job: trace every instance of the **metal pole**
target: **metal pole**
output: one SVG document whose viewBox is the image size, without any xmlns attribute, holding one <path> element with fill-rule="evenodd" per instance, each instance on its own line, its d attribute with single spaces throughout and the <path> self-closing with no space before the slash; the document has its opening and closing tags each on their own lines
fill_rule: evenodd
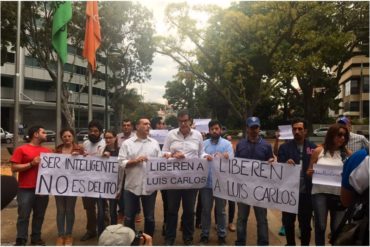
<svg viewBox="0 0 370 247">
<path fill-rule="evenodd" d="M 63 77 L 62 73 L 63 73 L 61 60 L 60 59 L 58 55 L 57 77 L 56 97 L 56 131 L 55 146 L 57 146 L 60 142 L 60 135 L 59 135 L 61 128 L 61 99 L 62 81 L 62 77 Z"/>
<path fill-rule="evenodd" d="M 16 56 L 15 73 L 14 94 L 14 126 L 13 124 L 14 129 L 13 144 L 14 150 L 18 145 L 18 140 L 19 136 L 18 132 L 19 126 L 19 114 L 20 106 L 19 102 L 20 98 L 19 96 L 20 86 L 20 77 L 21 79 L 20 71 L 20 67 L 21 57 L 20 50 L 21 20 L 21 1 L 18 1 L 17 8 L 17 26 L 16 47 Z"/>
<path fill-rule="evenodd" d="M 105 130 L 108 130 L 108 70 L 108 59 L 109 55 L 108 53 L 106 57 L 105 72 L 105 103 L 104 120 L 104 124 Z"/>
<path fill-rule="evenodd" d="M 92 68 L 90 64 L 89 63 L 88 76 L 88 122 L 90 122 L 93 118 L 92 101 Z"/>
</svg>

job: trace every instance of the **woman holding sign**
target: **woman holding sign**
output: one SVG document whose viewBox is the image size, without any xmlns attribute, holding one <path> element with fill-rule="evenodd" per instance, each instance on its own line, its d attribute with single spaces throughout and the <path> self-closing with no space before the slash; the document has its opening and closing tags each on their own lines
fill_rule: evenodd
<svg viewBox="0 0 370 247">
<path fill-rule="evenodd" d="M 75 206 L 77 197 L 73 196 L 55 196 L 57 211 L 57 221 L 58 237 L 56 241 L 56 245 L 59 246 L 65 245 L 68 246 L 72 246 L 73 242 L 72 233 L 75 217 Z M 74 142 L 75 137 L 75 133 L 73 129 L 69 128 L 65 128 L 60 131 L 60 136 L 63 143 L 57 147 L 55 151 L 56 153 L 77 155 L 81 154 L 81 156 L 84 152 L 83 148 Z"/>
<path fill-rule="evenodd" d="M 102 152 L 102 156 L 109 158 L 111 156 L 118 156 L 119 150 L 116 132 L 112 130 L 108 130 L 104 133 L 104 137 L 106 144 L 106 145 Z M 98 203 L 98 235 L 100 236 L 104 230 L 105 228 L 105 209 L 107 205 L 107 199 L 101 198 L 99 198 Z M 113 225 L 117 224 L 117 203 L 118 205 L 117 199 L 109 199 L 110 224 Z"/>
<path fill-rule="evenodd" d="M 345 208 L 341 205 L 340 198 L 340 187 L 333 186 L 316 183 L 313 183 L 312 192 L 312 200 L 315 218 L 315 241 L 316 245 L 325 245 L 325 234 L 328 212 L 330 212 L 330 224 L 331 232 L 334 232 L 345 213 Z M 309 167 L 307 171 L 308 176 L 312 177 L 314 173 L 314 166 L 317 164 L 321 165 L 343 167 L 343 162 L 347 157 L 351 155 L 351 151 L 346 148 L 349 138 L 349 132 L 345 125 L 339 124 L 333 124 L 329 129 L 326 135 L 325 140 L 323 145 L 316 148 L 312 154 Z"/>
</svg>

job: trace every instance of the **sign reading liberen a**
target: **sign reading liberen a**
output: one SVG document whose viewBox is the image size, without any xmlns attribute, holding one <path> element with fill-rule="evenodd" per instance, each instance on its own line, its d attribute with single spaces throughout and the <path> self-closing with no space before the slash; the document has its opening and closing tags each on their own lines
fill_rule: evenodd
<svg viewBox="0 0 370 247">
<path fill-rule="evenodd" d="M 327 165 L 319 164 L 315 164 L 314 167 L 314 173 L 312 179 L 312 183 L 326 186 L 331 187 L 341 187 L 342 172 L 343 168 L 344 167 L 338 166 Z"/>
<path fill-rule="evenodd" d="M 192 189 L 201 188 L 205 186 L 207 181 L 208 171 L 208 161 L 204 159 L 192 158 L 194 159 L 180 159 L 150 158 L 146 163 L 146 182 L 145 186 L 147 191 L 152 191 L 164 189 Z"/>
<path fill-rule="evenodd" d="M 212 176 L 213 195 L 225 199 L 265 208 L 273 208 L 292 213 L 297 213 L 298 209 L 300 170 L 300 166 L 291 166 L 287 164 L 282 164 L 278 163 L 272 165 L 267 162 L 248 159 L 234 158 L 232 159 L 214 159 Z"/>
<path fill-rule="evenodd" d="M 116 157 L 105 158 L 93 156 L 75 156 L 64 154 L 48 153 L 44 153 L 40 155 L 41 159 L 38 174 L 36 188 L 36 194 L 49 195 L 79 196 L 83 196 L 99 198 L 115 198 L 117 189 L 117 184 L 118 170 L 119 166 Z"/>
</svg>

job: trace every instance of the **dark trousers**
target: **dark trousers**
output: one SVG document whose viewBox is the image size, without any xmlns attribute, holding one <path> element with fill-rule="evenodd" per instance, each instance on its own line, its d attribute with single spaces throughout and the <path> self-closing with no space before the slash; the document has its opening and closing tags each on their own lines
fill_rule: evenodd
<svg viewBox="0 0 370 247">
<path fill-rule="evenodd" d="M 311 220 L 313 211 L 312 207 L 311 194 L 300 193 L 299 196 L 298 215 L 298 219 L 299 225 L 301 232 L 301 246 L 305 246 L 309 245 L 310 241 L 311 233 Z M 286 212 L 282 212 L 282 217 L 283 223 L 285 230 L 286 235 L 287 245 L 290 246 L 296 245 L 295 240 L 295 226 L 296 214 Z"/>
<path fill-rule="evenodd" d="M 107 199 L 99 198 L 98 201 L 98 236 L 102 235 L 101 234 L 105 229 L 105 214 L 108 201 L 109 203 L 109 209 L 110 221 L 110 225 L 116 225 L 117 223 L 117 200 L 115 199 Z"/>
<path fill-rule="evenodd" d="M 167 219 L 166 226 L 167 224 L 166 231 L 166 242 L 174 243 L 176 238 L 176 234 L 178 218 L 178 213 L 180 205 L 182 199 L 183 217 L 182 216 L 183 224 L 183 241 L 193 241 L 194 227 L 194 210 L 197 190 L 193 189 L 188 189 L 186 190 L 168 190 L 167 194 L 168 198 L 168 210 Z"/>
<path fill-rule="evenodd" d="M 83 204 L 84 208 L 86 211 L 87 223 L 86 228 L 87 232 L 91 233 L 92 234 L 96 234 L 97 223 L 97 219 L 96 208 L 97 198 L 87 197 L 82 197 Z"/>
<path fill-rule="evenodd" d="M 201 224 L 202 212 L 202 203 L 201 194 L 199 190 L 197 199 L 196 212 L 196 216 L 195 221 L 196 219 L 196 225 L 200 225 Z"/>
<path fill-rule="evenodd" d="M 165 223 L 167 219 L 168 206 L 167 199 L 167 190 L 162 190 L 160 191 L 161 193 L 163 205 L 163 215 L 164 219 L 163 222 Z"/>
<path fill-rule="evenodd" d="M 233 201 L 228 200 L 228 224 L 229 224 L 233 223 L 235 212 L 235 202 Z M 214 210 L 214 215 L 215 223 L 217 224 L 216 210 Z"/>
</svg>

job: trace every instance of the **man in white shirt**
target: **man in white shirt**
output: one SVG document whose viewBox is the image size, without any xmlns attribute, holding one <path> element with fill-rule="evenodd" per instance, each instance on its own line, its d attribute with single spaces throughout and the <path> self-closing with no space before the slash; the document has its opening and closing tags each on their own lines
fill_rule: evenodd
<svg viewBox="0 0 370 247">
<path fill-rule="evenodd" d="M 122 143 L 126 140 L 134 136 L 133 129 L 133 125 L 130 119 L 124 119 L 122 122 L 121 128 L 122 132 L 118 134 L 117 133 L 117 138 L 118 146 L 121 147 Z"/>
<path fill-rule="evenodd" d="M 149 119 L 145 118 L 140 118 L 136 125 L 136 135 L 125 141 L 122 145 L 119 152 L 118 161 L 121 168 L 125 170 L 126 176 L 124 186 L 125 216 L 125 225 L 135 230 L 135 216 L 138 210 L 140 199 L 141 198 L 145 221 L 144 226 L 144 232 L 153 237 L 155 225 L 154 216 L 155 210 L 156 191 L 151 193 L 147 192 L 144 188 L 146 163 L 149 157 L 160 157 L 161 153 L 159 145 L 157 141 L 149 137 L 150 123 Z"/>
<path fill-rule="evenodd" d="M 164 157 L 180 159 L 185 158 L 198 158 L 202 157 L 203 151 L 203 139 L 201 133 L 195 129 L 191 129 L 192 122 L 188 113 L 186 110 L 181 110 L 177 116 L 179 127 L 170 131 L 167 136 L 162 150 Z M 174 190 L 168 190 L 167 195 L 168 210 L 166 226 L 166 245 L 174 245 L 176 234 L 178 216 L 178 212 L 181 200 L 182 200 L 183 215 L 182 219 L 183 233 L 183 240 L 185 245 L 193 245 L 194 223 L 194 209 L 197 190 L 195 189 L 191 189 L 183 190 L 176 189 Z"/>
<path fill-rule="evenodd" d="M 105 146 L 105 140 L 101 137 L 103 132 L 103 127 L 100 122 L 96 120 L 89 121 L 88 130 L 89 130 L 88 139 L 83 144 L 84 150 L 86 155 L 96 156 L 100 154 Z M 87 221 L 86 229 L 87 231 L 81 239 L 81 241 L 85 241 L 90 239 L 96 237 L 97 234 L 96 229 L 97 225 L 96 204 L 97 201 L 96 198 L 88 197 L 82 197 L 83 205 L 86 211 Z"/>
</svg>

